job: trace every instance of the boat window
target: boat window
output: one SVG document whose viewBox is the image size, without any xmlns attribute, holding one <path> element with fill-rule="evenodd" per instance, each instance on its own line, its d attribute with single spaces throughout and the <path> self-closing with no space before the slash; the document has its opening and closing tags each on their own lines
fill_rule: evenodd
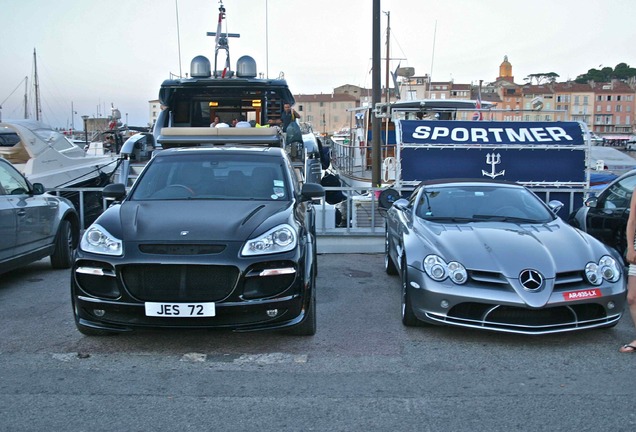
<svg viewBox="0 0 636 432">
<path fill-rule="evenodd" d="M 6 133 L 0 133 L 0 146 L 3 147 L 10 147 L 14 146 L 18 143 L 20 142 L 20 138 L 17 133 L 12 132 L 8 132 Z"/>
</svg>

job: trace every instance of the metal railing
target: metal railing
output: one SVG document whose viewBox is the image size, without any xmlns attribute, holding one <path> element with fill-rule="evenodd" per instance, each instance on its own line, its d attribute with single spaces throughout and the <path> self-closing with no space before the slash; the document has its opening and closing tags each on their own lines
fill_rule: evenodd
<svg viewBox="0 0 636 432">
<path fill-rule="evenodd" d="M 384 236 L 384 222 L 383 214 L 384 209 L 380 208 L 378 197 L 383 188 L 368 188 L 362 189 L 351 187 L 324 187 L 326 192 L 341 192 L 345 198 L 338 204 L 328 204 L 325 200 L 315 201 L 314 206 L 316 210 L 316 232 L 318 236 L 324 235 L 353 236 Z M 100 213 L 110 205 L 111 201 L 100 196 L 103 188 L 87 187 L 81 188 L 54 188 L 46 191 L 59 196 L 70 197 L 78 211 L 82 228 L 86 229 L 97 215 L 93 214 L 87 215 L 87 194 L 91 194 L 91 207 L 89 211 L 95 211 L 95 194 L 99 194 Z M 552 188 L 530 188 L 547 202 L 552 199 L 553 195 L 566 196 L 567 200 L 560 199 L 565 205 L 558 215 L 565 219 L 568 215 L 582 205 L 584 200 L 590 193 L 590 189 Z M 412 188 L 397 190 L 402 195 L 409 194 Z"/>
</svg>

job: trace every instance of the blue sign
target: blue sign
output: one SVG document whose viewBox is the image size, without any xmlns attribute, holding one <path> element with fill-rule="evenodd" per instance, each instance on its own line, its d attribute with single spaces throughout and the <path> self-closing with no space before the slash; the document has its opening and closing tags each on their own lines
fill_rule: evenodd
<svg viewBox="0 0 636 432">
<path fill-rule="evenodd" d="M 406 144 L 432 144 L 461 145 L 503 145 L 580 146 L 585 145 L 583 132 L 578 122 L 490 122 L 482 121 L 478 122 L 464 121 L 404 120 L 400 122 L 401 128 L 401 143 Z"/>
<path fill-rule="evenodd" d="M 401 148 L 401 176 L 403 181 L 420 181 L 445 178 L 478 178 L 522 182 L 586 182 L 585 152 L 562 149 L 547 150 L 543 149 L 511 149 L 476 146 L 468 148 L 415 148 L 411 147 Z"/>
</svg>

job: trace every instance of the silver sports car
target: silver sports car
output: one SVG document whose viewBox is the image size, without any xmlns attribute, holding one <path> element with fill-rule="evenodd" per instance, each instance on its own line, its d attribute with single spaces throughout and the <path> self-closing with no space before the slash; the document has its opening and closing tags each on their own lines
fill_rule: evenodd
<svg viewBox="0 0 636 432">
<path fill-rule="evenodd" d="M 425 322 L 525 334 L 544 334 L 616 325 L 624 309 L 626 293 L 626 278 L 621 258 L 616 251 L 583 232 L 570 226 L 555 215 L 562 204 L 556 200 L 546 204 L 527 188 L 516 184 L 499 182 L 439 180 L 424 182 L 415 189 L 409 199 L 397 199 L 386 213 L 385 263 L 387 274 L 400 274 L 402 282 L 402 322 L 409 327 Z"/>
</svg>

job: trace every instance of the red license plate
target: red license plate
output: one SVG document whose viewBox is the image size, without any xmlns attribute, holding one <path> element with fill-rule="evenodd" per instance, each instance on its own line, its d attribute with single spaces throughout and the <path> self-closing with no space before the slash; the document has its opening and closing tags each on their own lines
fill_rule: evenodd
<svg viewBox="0 0 636 432">
<path fill-rule="evenodd" d="M 600 289 L 588 289 L 584 290 L 572 291 L 563 293 L 564 300 L 569 301 L 580 300 L 592 298 L 601 297 L 602 295 Z"/>
</svg>

